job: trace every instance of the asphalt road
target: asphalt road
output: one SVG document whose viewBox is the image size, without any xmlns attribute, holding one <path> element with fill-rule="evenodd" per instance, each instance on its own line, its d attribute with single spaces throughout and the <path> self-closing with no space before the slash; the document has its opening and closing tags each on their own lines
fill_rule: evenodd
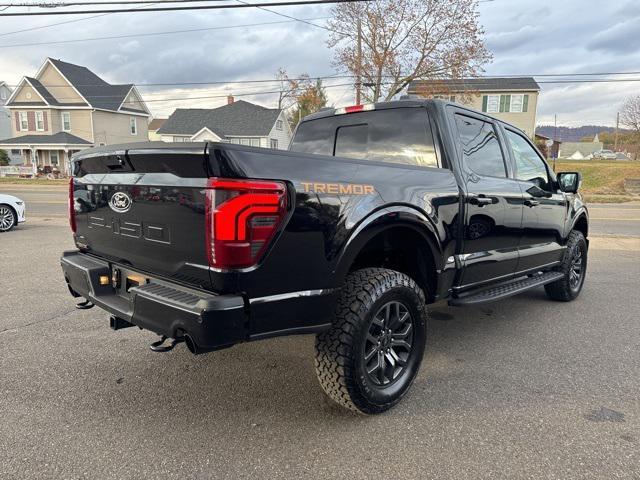
<svg viewBox="0 0 640 480">
<path fill-rule="evenodd" d="M 196 358 L 182 345 L 167 354 L 152 353 L 147 346 L 156 336 L 136 329 L 110 331 L 107 314 L 99 310 L 76 311 L 62 279 L 58 261 L 61 250 L 73 247 L 65 218 L 34 218 L 0 238 L 0 479 L 81 478 L 316 479 L 517 478 L 640 478 L 640 238 L 592 238 L 589 271 L 583 294 L 575 303 L 548 302 L 542 289 L 494 304 L 473 308 L 432 307 L 428 344 L 422 368 L 410 393 L 399 406 L 382 416 L 364 417 L 346 412 L 325 399 L 316 380 L 312 361 L 313 339 L 310 335 L 251 343 Z"/>
<path fill-rule="evenodd" d="M 595 204 L 589 205 L 593 235 L 620 235 L 633 236 L 640 235 L 640 202 L 623 204 Z M 16 196 L 23 199 L 27 205 L 27 215 L 44 216 L 53 218 L 66 216 L 67 190 L 66 186 L 4 186 L 0 184 L 0 192 Z"/>
</svg>

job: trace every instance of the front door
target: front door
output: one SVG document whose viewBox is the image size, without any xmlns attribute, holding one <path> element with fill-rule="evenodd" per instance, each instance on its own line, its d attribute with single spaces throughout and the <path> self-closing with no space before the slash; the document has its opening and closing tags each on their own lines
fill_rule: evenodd
<svg viewBox="0 0 640 480">
<path fill-rule="evenodd" d="M 523 272 L 542 267 L 549 266 L 561 260 L 564 252 L 563 232 L 568 213 L 569 203 L 564 193 L 560 191 L 546 163 L 531 143 L 522 133 L 510 128 L 505 128 L 505 136 L 515 168 L 515 177 L 518 181 L 523 194 L 523 234 L 520 242 L 518 271 Z"/>
<path fill-rule="evenodd" d="M 499 141 L 495 124 L 488 118 L 474 115 L 468 112 L 460 111 L 454 114 L 462 163 L 461 171 L 466 188 L 465 225 L 461 259 L 462 265 L 462 277 L 459 282 L 458 289 L 465 289 L 495 280 L 509 277 L 516 271 L 518 260 L 518 246 L 521 234 L 523 194 L 517 181 L 513 179 L 510 165 Z"/>
</svg>

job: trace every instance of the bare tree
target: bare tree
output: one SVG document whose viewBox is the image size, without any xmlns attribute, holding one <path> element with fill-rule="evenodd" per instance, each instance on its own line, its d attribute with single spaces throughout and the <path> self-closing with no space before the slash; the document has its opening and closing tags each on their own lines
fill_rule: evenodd
<svg viewBox="0 0 640 480">
<path fill-rule="evenodd" d="M 300 87 L 300 79 L 291 79 L 284 68 L 280 67 L 275 76 L 276 80 L 279 85 L 278 109 L 287 109 L 294 105 L 296 101 L 296 96 L 297 92 Z M 305 78 L 309 76 L 305 74 L 300 77 Z"/>
<path fill-rule="evenodd" d="M 371 2 L 341 3 L 334 6 L 327 26 L 333 31 L 328 42 L 329 47 L 335 47 L 334 62 L 337 67 L 346 69 L 355 76 L 362 78 L 364 98 L 369 101 L 389 100 L 404 89 L 414 79 L 438 79 L 476 76 L 482 72 L 482 66 L 492 58 L 484 44 L 483 37 L 484 32 L 478 21 L 478 0 L 372 0 Z M 354 27 L 361 23 L 361 55 L 358 46 L 358 29 Z"/>
<path fill-rule="evenodd" d="M 626 98 L 621 108 L 620 115 L 620 123 L 634 131 L 634 136 L 636 137 L 634 157 L 634 161 L 638 159 L 638 144 L 640 144 L 640 95 Z"/>
</svg>

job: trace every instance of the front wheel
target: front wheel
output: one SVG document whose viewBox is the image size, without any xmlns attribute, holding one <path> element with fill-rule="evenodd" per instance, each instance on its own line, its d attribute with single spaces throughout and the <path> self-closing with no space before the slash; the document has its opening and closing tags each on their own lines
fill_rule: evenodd
<svg viewBox="0 0 640 480">
<path fill-rule="evenodd" d="M 316 372 L 321 385 L 328 396 L 344 407 L 365 414 L 381 413 L 396 404 L 409 389 L 419 369 L 425 348 L 427 316 L 424 293 L 410 277 L 399 272 L 380 268 L 369 268 L 352 272 L 347 278 L 337 305 L 335 321 L 331 329 L 318 335 L 316 339 Z"/>
<path fill-rule="evenodd" d="M 568 302 L 577 298 L 581 291 L 585 280 L 587 265 L 587 244 L 583 234 L 577 230 L 572 230 L 569 235 L 567 246 L 564 257 L 560 266 L 560 272 L 564 274 L 564 277 L 555 282 L 545 285 L 545 290 L 549 298 L 555 300 Z"/>
<path fill-rule="evenodd" d="M 0 232 L 6 232 L 11 230 L 17 223 L 17 216 L 13 209 L 7 205 L 3 204 L 0 204 Z"/>
</svg>

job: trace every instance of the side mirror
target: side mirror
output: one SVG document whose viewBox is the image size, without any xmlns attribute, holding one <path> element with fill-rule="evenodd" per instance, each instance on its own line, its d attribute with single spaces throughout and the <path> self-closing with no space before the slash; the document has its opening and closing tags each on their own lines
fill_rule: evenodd
<svg viewBox="0 0 640 480">
<path fill-rule="evenodd" d="M 577 193 L 581 186 L 582 182 L 582 177 L 581 173 L 577 172 L 562 172 L 557 174 L 557 178 L 560 190 L 567 193 Z"/>
</svg>

